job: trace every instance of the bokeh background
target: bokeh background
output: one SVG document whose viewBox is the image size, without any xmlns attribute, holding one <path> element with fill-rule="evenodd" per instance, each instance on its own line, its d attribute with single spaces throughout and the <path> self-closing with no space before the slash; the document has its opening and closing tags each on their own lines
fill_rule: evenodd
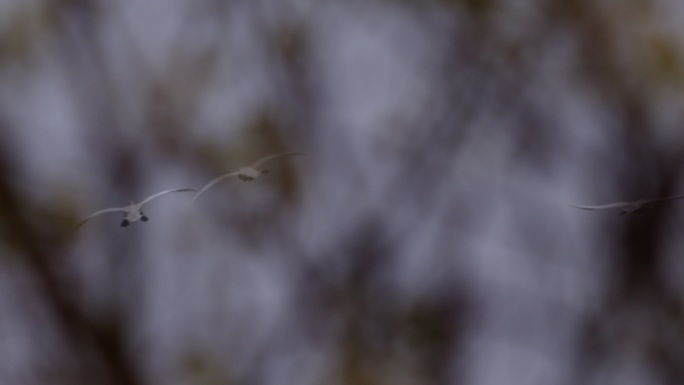
<svg viewBox="0 0 684 385">
<path fill-rule="evenodd" d="M 179 384 L 469 384 L 684 384 L 684 267 L 681 242 L 684 208 L 677 200 L 641 214 L 620 216 L 614 211 L 580 211 L 571 204 L 598 204 L 683 193 L 684 97 L 684 2 L 661 0 L 428 0 L 424 1 L 194 0 L 1 0 L 0 13 L 0 384 Z M 168 194 L 144 208 L 151 221 L 120 228 L 120 214 L 100 215 L 75 232 L 78 221 L 99 208 L 124 205 L 170 187 L 200 188 L 210 180 L 271 153 L 300 150 L 307 155 L 270 162 L 270 173 L 253 182 L 227 179 L 190 204 L 191 193 Z"/>
</svg>

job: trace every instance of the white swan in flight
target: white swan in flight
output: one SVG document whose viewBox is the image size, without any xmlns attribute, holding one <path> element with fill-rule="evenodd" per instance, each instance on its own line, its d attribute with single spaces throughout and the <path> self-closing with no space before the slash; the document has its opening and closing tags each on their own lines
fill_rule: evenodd
<svg viewBox="0 0 684 385">
<path fill-rule="evenodd" d="M 261 169 L 260 166 L 265 163 L 276 158 L 288 156 L 305 155 L 304 153 L 298 152 L 286 152 L 284 153 L 279 153 L 267 156 L 260 159 L 248 166 L 241 167 L 236 171 L 222 175 L 214 179 L 204 186 L 192 199 L 193 202 L 198 196 L 211 187 L 222 180 L 235 176 L 244 181 L 253 181 L 261 175 L 270 172 L 266 169 Z"/>
<path fill-rule="evenodd" d="M 87 217 L 80 222 L 77 227 L 79 227 L 92 218 L 101 214 L 112 212 L 124 212 L 124 218 L 120 226 L 125 227 L 131 223 L 140 220 L 144 222 L 148 221 L 148 217 L 146 217 L 142 211 L 142 206 L 152 200 L 162 195 L 173 192 L 197 191 L 195 189 L 183 188 L 178 189 L 172 189 L 163 191 L 150 196 L 138 203 L 131 202 L 129 206 L 108 208 L 97 211 Z"/>
<path fill-rule="evenodd" d="M 581 209 L 588 210 L 617 209 L 621 209 L 619 215 L 629 214 L 652 208 L 659 203 L 684 198 L 684 194 L 678 195 L 645 200 L 640 200 L 629 202 L 618 202 L 601 205 L 592 206 L 576 205 L 571 206 Z"/>
</svg>

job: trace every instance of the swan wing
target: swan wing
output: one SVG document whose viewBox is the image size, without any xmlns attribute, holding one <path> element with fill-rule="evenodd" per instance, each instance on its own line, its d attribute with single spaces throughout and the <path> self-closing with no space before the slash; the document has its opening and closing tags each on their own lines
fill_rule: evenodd
<svg viewBox="0 0 684 385">
<path fill-rule="evenodd" d="M 237 170 L 236 172 L 232 172 L 227 174 L 225 174 L 214 179 L 207 184 L 193 197 L 191 201 L 194 201 L 198 196 L 211 187 L 222 180 L 230 177 L 238 175 L 239 173 Z"/>
<path fill-rule="evenodd" d="M 586 210 L 599 210 L 606 209 L 621 208 L 625 208 L 633 205 L 639 202 L 614 202 L 616 203 L 612 203 L 601 205 L 592 205 L 594 206 L 586 205 L 572 205 L 573 207 Z"/>
<path fill-rule="evenodd" d="M 124 212 L 127 210 L 124 208 L 108 208 L 100 210 L 99 210 L 93 213 L 78 223 L 77 228 L 79 228 L 89 220 L 99 215 L 110 212 Z"/>
<path fill-rule="evenodd" d="M 653 199 L 648 201 L 648 203 L 652 202 L 665 201 L 675 200 L 684 198 L 684 194 L 679 195 L 669 196 Z"/>
<path fill-rule="evenodd" d="M 160 196 L 164 195 L 168 193 L 177 192 L 182 192 L 195 191 L 195 189 L 185 188 L 177 188 L 179 189 L 175 189 L 165 190 L 148 197 L 141 202 L 137 204 L 139 208 L 140 207 L 152 200 Z"/>
</svg>

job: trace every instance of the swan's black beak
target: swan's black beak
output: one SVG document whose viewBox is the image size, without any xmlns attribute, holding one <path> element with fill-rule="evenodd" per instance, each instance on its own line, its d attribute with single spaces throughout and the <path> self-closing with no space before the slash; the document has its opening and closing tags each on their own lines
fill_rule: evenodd
<svg viewBox="0 0 684 385">
<path fill-rule="evenodd" d="M 144 222 L 146 222 L 150 219 L 144 215 L 142 215 L 141 220 Z"/>
<path fill-rule="evenodd" d="M 126 227 L 131 223 L 127 220 L 125 219 L 122 221 L 120 226 L 122 227 Z"/>
</svg>

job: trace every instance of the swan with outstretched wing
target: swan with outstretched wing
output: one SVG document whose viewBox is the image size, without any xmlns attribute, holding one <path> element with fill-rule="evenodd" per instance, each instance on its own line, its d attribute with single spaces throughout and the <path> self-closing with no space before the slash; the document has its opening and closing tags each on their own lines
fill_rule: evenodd
<svg viewBox="0 0 684 385">
<path fill-rule="evenodd" d="M 124 218 L 120 226 L 125 227 L 132 223 L 140 220 L 144 222 L 148 221 L 149 219 L 142 211 L 142 206 L 156 198 L 169 193 L 176 192 L 180 192 L 195 191 L 195 189 L 183 188 L 178 189 L 172 189 L 159 192 L 148 197 L 139 203 L 131 202 L 128 206 L 122 207 L 115 207 L 99 210 L 93 213 L 81 221 L 78 225 L 79 228 L 89 220 L 99 215 L 111 212 L 124 212 Z"/>
<path fill-rule="evenodd" d="M 678 195 L 645 200 L 640 200 L 628 202 L 617 202 L 600 205 L 588 206 L 590 205 L 572 205 L 572 206 L 580 209 L 589 210 L 619 209 L 621 209 L 618 215 L 630 214 L 654 207 L 655 206 L 660 203 L 684 198 L 684 194 Z"/>
<path fill-rule="evenodd" d="M 276 158 L 288 156 L 300 156 L 306 154 L 299 152 L 286 152 L 282 153 L 279 153 L 267 156 L 260 159 L 248 166 L 241 167 L 236 171 L 222 175 L 212 180 L 201 189 L 192 199 L 192 201 L 196 200 L 201 194 L 222 180 L 235 176 L 244 181 L 253 181 L 261 175 L 270 172 L 266 169 L 261 168 L 261 165 Z"/>
</svg>

